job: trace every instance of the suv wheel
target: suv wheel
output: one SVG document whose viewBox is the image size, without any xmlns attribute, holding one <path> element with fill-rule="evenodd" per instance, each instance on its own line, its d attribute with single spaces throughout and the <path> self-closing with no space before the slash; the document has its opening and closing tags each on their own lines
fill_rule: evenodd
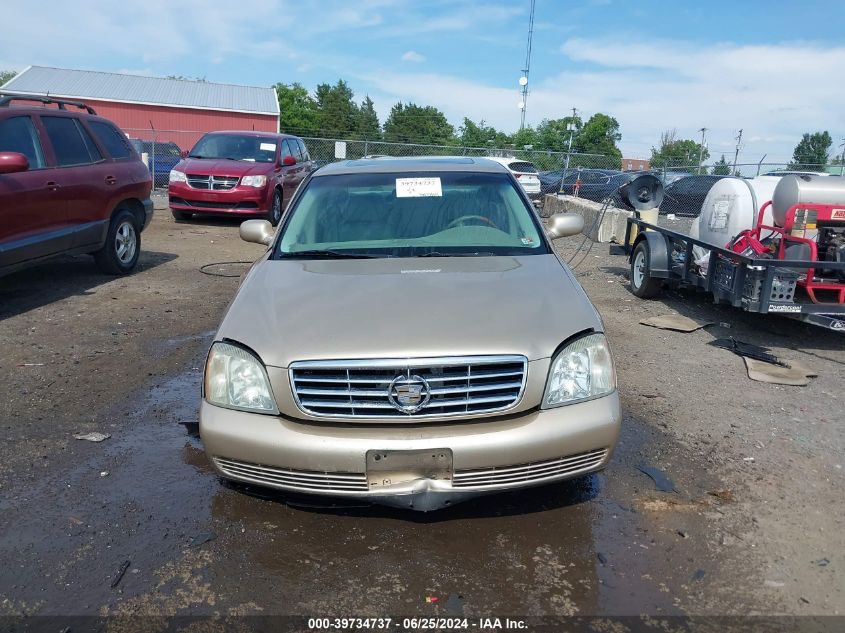
<svg viewBox="0 0 845 633">
<path fill-rule="evenodd" d="M 269 220 L 274 227 L 278 225 L 281 219 L 282 213 L 282 194 L 280 189 L 275 189 L 270 209 L 267 215 L 267 220 Z"/>
<path fill-rule="evenodd" d="M 185 222 L 191 219 L 193 214 L 188 212 L 179 211 L 171 209 L 172 216 L 176 222 Z"/>
<path fill-rule="evenodd" d="M 125 207 L 121 207 L 116 212 L 110 223 L 105 245 L 94 254 L 95 262 L 104 273 L 118 275 L 126 274 L 132 271 L 137 263 L 140 254 L 141 246 L 140 230 L 135 214 Z"/>
</svg>

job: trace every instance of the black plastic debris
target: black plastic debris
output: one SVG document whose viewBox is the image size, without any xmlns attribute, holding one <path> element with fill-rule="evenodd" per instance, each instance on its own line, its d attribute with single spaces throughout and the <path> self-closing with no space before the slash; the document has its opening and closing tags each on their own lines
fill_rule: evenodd
<svg viewBox="0 0 845 633">
<path fill-rule="evenodd" d="M 651 478 L 659 491 L 678 493 L 674 482 L 665 475 L 660 469 L 649 466 L 642 465 L 638 465 L 637 469 Z"/>
<path fill-rule="evenodd" d="M 195 547 L 201 545 L 205 543 L 213 540 L 217 538 L 216 534 L 212 532 L 204 532 L 196 535 L 191 539 L 190 546 Z"/>
<path fill-rule="evenodd" d="M 784 367 L 790 366 L 771 353 L 769 349 L 737 340 L 732 337 L 727 338 L 723 338 L 712 340 L 709 344 L 713 346 L 729 350 L 737 355 Z"/>
<path fill-rule="evenodd" d="M 131 563 L 131 560 L 125 560 L 120 566 L 114 578 L 110 584 L 110 588 L 116 588 L 121 581 Z"/>
<path fill-rule="evenodd" d="M 598 551 L 596 555 L 598 560 L 602 565 L 606 565 L 607 563 L 607 558 L 603 553 L 599 552 Z"/>
<path fill-rule="evenodd" d="M 463 615 L 464 611 L 464 596 L 457 594 L 450 594 L 446 600 L 445 609 L 448 614 L 453 615 Z"/>
</svg>

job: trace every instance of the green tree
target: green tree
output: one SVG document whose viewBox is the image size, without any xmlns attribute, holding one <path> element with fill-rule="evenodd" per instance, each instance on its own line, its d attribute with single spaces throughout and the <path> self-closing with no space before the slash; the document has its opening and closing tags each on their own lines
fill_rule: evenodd
<svg viewBox="0 0 845 633">
<path fill-rule="evenodd" d="M 354 94 L 343 79 L 339 79 L 334 86 L 327 84 L 319 84 L 316 89 L 316 101 L 319 114 L 319 125 L 321 135 L 330 137 L 349 138 L 356 135 L 359 121 L 359 109 L 353 100 Z"/>
<path fill-rule="evenodd" d="M 730 163 L 727 162 L 724 154 L 722 154 L 720 160 L 715 163 L 712 171 L 713 175 L 730 175 L 731 171 Z"/>
<path fill-rule="evenodd" d="M 580 128 L 574 142 L 574 146 L 580 153 L 593 153 L 611 156 L 617 156 L 621 158 L 621 152 L 615 144 L 622 139 L 617 120 L 611 116 L 601 113 L 596 113 Z"/>
<path fill-rule="evenodd" d="M 359 138 L 370 140 L 380 140 L 382 136 L 380 123 L 376 112 L 374 108 L 374 103 L 368 95 L 358 108 L 357 123 L 356 131 Z"/>
<path fill-rule="evenodd" d="M 492 147 L 499 148 L 509 143 L 509 139 L 507 135 L 491 126 L 487 126 L 483 119 L 477 124 L 465 117 L 462 124 L 459 129 L 459 134 L 460 142 L 463 147 L 476 148 L 481 148 Z"/>
<path fill-rule="evenodd" d="M 525 126 L 525 127 L 513 133 L 510 137 L 510 144 L 517 148 L 522 149 L 527 145 L 537 149 L 541 149 L 541 145 L 538 132 L 530 126 Z"/>
<path fill-rule="evenodd" d="M 706 161 L 710 155 L 708 150 L 699 143 L 689 139 L 677 139 L 677 131 L 673 129 L 661 134 L 660 147 L 656 148 L 652 147 L 650 163 L 653 168 L 661 168 L 684 167 L 696 166 Z"/>
<path fill-rule="evenodd" d="M 803 134 L 802 138 L 795 148 L 792 162 L 789 166 L 790 169 L 809 170 L 817 170 L 828 163 L 829 151 L 832 145 L 832 136 L 826 131 L 822 132 L 808 133 Z"/>
<path fill-rule="evenodd" d="M 441 111 L 432 106 L 419 106 L 413 103 L 404 104 L 399 102 L 392 107 L 389 115 L 384 124 L 384 137 L 386 141 L 432 144 L 451 144 L 455 143 L 454 129 Z"/>
<path fill-rule="evenodd" d="M 298 83 L 287 84 L 277 83 L 274 87 L 276 91 L 280 110 L 280 130 L 303 135 L 314 135 L 318 133 L 319 127 L 319 113 L 316 102 L 302 85 Z"/>
<path fill-rule="evenodd" d="M 9 81 L 17 75 L 17 71 L 5 70 L 0 70 L 0 86 L 4 85 L 5 83 Z"/>
<path fill-rule="evenodd" d="M 559 119 L 545 119 L 536 127 L 536 142 L 533 149 L 542 150 L 547 150 L 560 152 L 567 151 L 570 134 L 568 127 L 570 123 L 574 123 L 576 128 L 574 132 L 573 141 L 573 152 L 575 147 L 575 140 L 581 128 L 581 120 L 577 117 L 566 117 Z"/>
</svg>

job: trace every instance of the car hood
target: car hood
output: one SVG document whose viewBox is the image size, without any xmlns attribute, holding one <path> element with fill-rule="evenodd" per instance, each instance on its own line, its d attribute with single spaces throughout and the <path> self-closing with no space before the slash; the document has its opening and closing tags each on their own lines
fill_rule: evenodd
<svg viewBox="0 0 845 633">
<path fill-rule="evenodd" d="M 549 357 L 565 339 L 584 330 L 602 330 L 600 318 L 581 287 L 553 254 L 516 257 L 414 258 L 343 260 L 261 260 L 251 269 L 226 314 L 216 340 L 230 339 L 250 347 L 270 366 L 287 367 L 292 361 L 500 354 L 522 354 L 530 360 Z"/>
<path fill-rule="evenodd" d="M 174 169 L 187 173 L 202 175 L 241 176 L 252 174 L 264 174 L 272 170 L 273 165 L 269 163 L 258 163 L 254 162 L 222 159 L 207 159 L 187 158 L 181 160 Z"/>
</svg>

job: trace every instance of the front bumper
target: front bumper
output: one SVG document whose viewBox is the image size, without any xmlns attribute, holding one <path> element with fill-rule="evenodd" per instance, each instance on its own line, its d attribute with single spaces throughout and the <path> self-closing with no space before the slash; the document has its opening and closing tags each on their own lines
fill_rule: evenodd
<svg viewBox="0 0 845 633">
<path fill-rule="evenodd" d="M 618 392 L 602 398 L 562 407 L 493 418 L 417 425 L 368 425 L 309 422 L 224 409 L 202 402 L 200 413 L 200 431 L 205 449 L 218 473 L 225 478 L 294 492 L 360 499 L 380 504 L 425 511 L 437 509 L 483 494 L 534 486 L 572 478 L 605 468 L 618 439 L 621 417 Z M 422 473 L 395 483 L 375 485 L 367 472 L 367 451 L 427 451 L 444 448 L 453 455 L 450 475 L 433 477 Z"/>
<path fill-rule="evenodd" d="M 171 183 L 169 189 L 169 205 L 171 209 L 186 212 L 211 214 L 262 215 L 267 213 L 272 203 L 272 187 L 257 188 L 238 185 L 232 189 L 226 190 L 215 190 L 195 189 L 183 183 Z"/>
</svg>

